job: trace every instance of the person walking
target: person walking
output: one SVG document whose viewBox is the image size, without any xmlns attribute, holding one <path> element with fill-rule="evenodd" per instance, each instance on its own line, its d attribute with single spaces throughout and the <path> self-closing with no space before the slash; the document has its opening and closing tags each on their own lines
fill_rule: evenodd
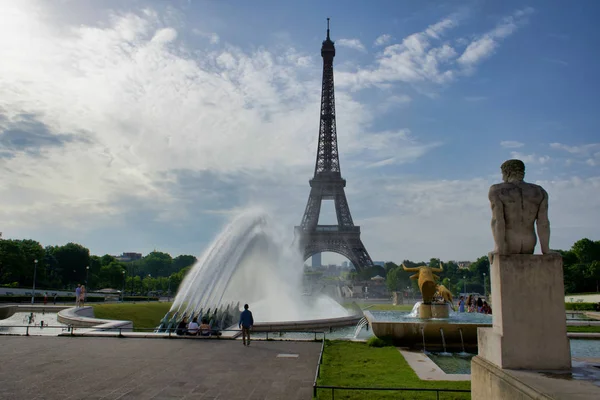
<svg viewBox="0 0 600 400">
<path fill-rule="evenodd" d="M 248 304 L 244 304 L 244 311 L 240 315 L 239 326 L 242 330 L 242 334 L 243 342 L 244 346 L 250 346 L 250 330 L 254 323 L 252 312 L 249 309 Z"/>
<path fill-rule="evenodd" d="M 81 286 L 82 285 L 78 284 L 76 290 L 75 289 L 76 299 L 76 307 L 78 307 L 80 306 L 81 294 Z"/>
</svg>

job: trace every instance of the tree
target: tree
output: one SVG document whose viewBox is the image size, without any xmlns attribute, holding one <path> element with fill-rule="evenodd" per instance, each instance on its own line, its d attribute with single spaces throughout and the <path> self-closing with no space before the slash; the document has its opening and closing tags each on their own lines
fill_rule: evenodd
<svg viewBox="0 0 600 400">
<path fill-rule="evenodd" d="M 63 246 L 52 247 L 52 254 L 57 260 L 61 270 L 61 277 L 63 285 L 67 285 L 84 282 L 87 274 L 86 266 L 89 266 L 90 262 L 90 257 L 89 250 L 82 245 L 70 242 Z"/>
<path fill-rule="evenodd" d="M 585 264 L 589 263 L 593 261 L 600 261 L 600 241 L 593 241 L 587 238 L 583 238 L 574 243 L 571 250 L 577 257 L 579 262 Z"/>
<path fill-rule="evenodd" d="M 191 255 L 179 255 L 173 259 L 172 266 L 172 272 L 176 272 L 179 271 L 184 268 L 189 267 L 193 265 L 197 262 L 197 258 L 195 256 Z"/>
<path fill-rule="evenodd" d="M 386 285 L 389 291 L 402 291 L 406 289 L 410 284 L 409 279 L 406 272 L 400 267 L 396 266 L 396 268 L 391 269 L 388 273 L 386 279 Z"/>
<path fill-rule="evenodd" d="M 600 261 L 593 261 L 587 265 L 585 269 L 585 277 L 595 282 L 596 290 L 596 292 L 600 292 L 600 287 L 599 283 L 600 279 Z"/>
<path fill-rule="evenodd" d="M 386 262 L 384 265 L 384 266 L 386 273 L 386 277 L 389 272 L 390 271 L 394 269 L 398 268 L 398 265 L 392 262 Z"/>
<path fill-rule="evenodd" d="M 23 269 L 25 265 L 25 256 L 19 240 L 0 240 L 0 283 L 20 282 Z"/>
<path fill-rule="evenodd" d="M 166 253 L 154 251 L 150 253 L 142 259 L 141 266 L 141 270 L 143 271 L 144 275 L 151 274 L 153 277 L 166 276 L 170 275 L 172 269 L 172 265 L 173 261 L 170 255 Z"/>
<path fill-rule="evenodd" d="M 121 287 L 123 283 L 123 273 L 126 269 L 122 263 L 115 261 L 113 261 L 109 264 L 101 267 L 99 275 L 99 286 L 105 288 L 111 288 L 115 289 Z"/>
</svg>

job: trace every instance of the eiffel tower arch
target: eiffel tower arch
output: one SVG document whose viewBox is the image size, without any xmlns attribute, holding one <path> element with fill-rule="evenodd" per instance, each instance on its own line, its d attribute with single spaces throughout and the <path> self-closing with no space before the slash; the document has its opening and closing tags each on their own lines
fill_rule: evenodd
<svg viewBox="0 0 600 400">
<path fill-rule="evenodd" d="M 335 55 L 335 49 L 334 42 L 330 39 L 329 18 L 327 18 L 327 38 L 322 44 L 321 53 L 323 60 L 323 72 L 319 137 L 314 176 L 309 182 L 311 188 L 306 208 L 300 225 L 295 227 L 295 244 L 303 251 L 304 261 L 315 254 L 323 252 L 333 252 L 344 256 L 351 262 L 358 271 L 373 266 L 373 262 L 360 237 L 360 227 L 354 225 L 345 193 L 346 180 L 342 178 L 341 173 L 338 152 L 335 111 L 334 79 L 333 72 L 333 59 Z M 333 200 L 335 206 L 337 221 L 337 225 L 318 225 L 322 200 Z"/>
</svg>

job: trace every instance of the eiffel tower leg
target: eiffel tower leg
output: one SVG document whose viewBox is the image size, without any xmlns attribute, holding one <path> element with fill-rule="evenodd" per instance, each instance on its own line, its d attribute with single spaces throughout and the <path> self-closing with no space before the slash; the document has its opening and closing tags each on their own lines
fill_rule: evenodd
<svg viewBox="0 0 600 400">
<path fill-rule="evenodd" d="M 311 190 L 303 218 L 301 224 L 302 228 L 307 229 L 313 229 L 317 226 L 320 213 L 322 196 L 317 192 L 320 191 L 316 188 L 311 188 Z"/>
<path fill-rule="evenodd" d="M 354 226 L 353 222 L 347 201 L 345 194 L 343 190 L 337 192 L 335 196 L 335 206 L 337 217 L 339 227 L 340 226 Z"/>
</svg>

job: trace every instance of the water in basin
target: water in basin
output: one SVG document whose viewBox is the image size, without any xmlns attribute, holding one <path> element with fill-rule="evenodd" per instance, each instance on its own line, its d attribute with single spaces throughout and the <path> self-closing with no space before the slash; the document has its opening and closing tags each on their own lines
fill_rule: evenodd
<svg viewBox="0 0 600 400">
<path fill-rule="evenodd" d="M 381 322 L 405 322 L 424 323 L 433 322 L 437 323 L 442 322 L 466 324 L 472 323 L 473 324 L 492 324 L 492 315 L 488 315 L 479 313 L 467 313 L 451 312 L 448 318 L 441 318 L 421 319 L 417 317 L 411 317 L 409 312 L 395 311 L 370 311 L 376 321 Z"/>
<path fill-rule="evenodd" d="M 56 336 L 61 333 L 66 329 L 66 325 L 59 323 L 57 319 L 57 313 L 53 312 L 48 312 L 44 313 L 40 312 L 34 312 L 32 320 L 30 324 L 30 312 L 18 312 L 6 319 L 0 320 L 0 334 L 19 335 L 25 335 L 27 331 L 27 326 L 29 326 L 28 334 L 31 335 Z M 40 327 L 43 320 L 44 327 Z"/>
</svg>

